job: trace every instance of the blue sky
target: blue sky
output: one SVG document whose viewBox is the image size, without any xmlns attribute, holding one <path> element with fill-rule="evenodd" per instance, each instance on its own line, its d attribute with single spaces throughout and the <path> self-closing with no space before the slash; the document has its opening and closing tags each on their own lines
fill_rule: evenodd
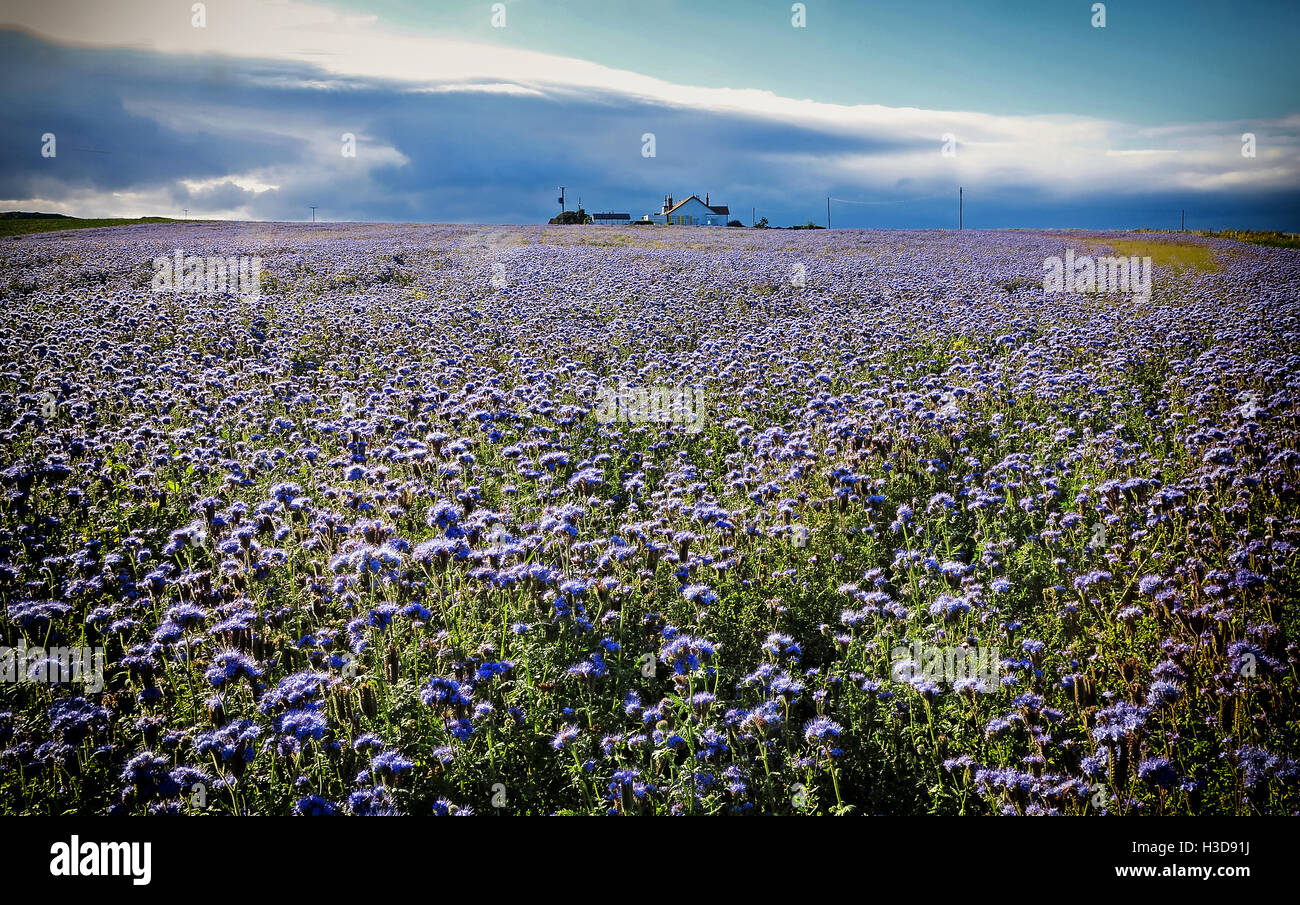
<svg viewBox="0 0 1300 905">
<path fill-rule="evenodd" d="M 1093 27 L 1092 2 L 881 3 L 804 0 L 806 27 L 793 28 L 791 3 L 506 0 L 505 27 L 493 27 L 492 2 L 211 0 L 197 29 L 187 3 L 141 0 L 98 6 L 54 0 L 10 0 L 0 15 L 1 103 L 0 208 L 52 210 L 90 216 L 163 214 L 271 220 L 308 219 L 315 203 L 322 219 L 536 223 L 555 213 L 556 184 L 588 207 L 646 213 L 666 194 L 705 193 L 747 223 L 752 207 L 776 225 L 826 219 L 826 196 L 834 196 L 834 226 L 946 227 L 955 225 L 957 186 L 965 186 L 967 227 L 1176 227 L 1185 208 L 1189 228 L 1300 228 L 1300 3 L 1107 3 L 1105 28 Z M 41 157 L 41 135 L 57 136 L 57 156 Z M 356 135 L 356 157 L 341 154 L 342 133 Z M 1242 156 L 1245 132 L 1255 135 L 1256 154 Z M 654 134 L 654 156 L 646 156 L 645 134 Z"/>
<path fill-rule="evenodd" d="M 869 103 L 1016 114 L 1071 112 L 1147 123 L 1282 116 L 1295 112 L 1300 78 L 1300 4 L 1293 2 L 1226 3 L 1195 0 L 1108 3 L 1105 28 L 1092 28 L 1091 0 L 903 0 L 828 0 L 805 2 L 805 28 L 792 28 L 791 3 L 767 0 L 532 0 L 507 3 L 507 28 L 493 28 L 484 3 L 431 3 L 426 0 L 381 0 L 363 3 L 330 1 L 329 7 L 356 14 L 372 13 L 406 26 L 524 49 L 569 55 L 670 80 L 711 87 L 750 87 L 837 104 Z M 697 52 L 686 67 L 665 51 L 681 47 Z"/>
</svg>

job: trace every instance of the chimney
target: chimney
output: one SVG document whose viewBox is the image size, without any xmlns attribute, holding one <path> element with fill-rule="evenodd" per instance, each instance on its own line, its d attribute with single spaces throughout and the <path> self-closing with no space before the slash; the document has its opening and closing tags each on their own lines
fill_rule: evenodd
<svg viewBox="0 0 1300 905">
<path fill-rule="evenodd" d="M 707 191 L 706 194 L 705 205 L 708 206 L 709 204 L 709 194 Z"/>
</svg>

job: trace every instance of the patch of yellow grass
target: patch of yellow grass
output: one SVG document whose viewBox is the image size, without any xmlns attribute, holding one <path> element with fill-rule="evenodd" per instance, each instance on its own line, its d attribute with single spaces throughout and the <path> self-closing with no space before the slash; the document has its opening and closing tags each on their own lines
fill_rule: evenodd
<svg viewBox="0 0 1300 905">
<path fill-rule="evenodd" d="M 1118 256 L 1150 257 L 1154 266 L 1165 266 L 1177 270 L 1191 269 L 1211 272 L 1220 270 L 1213 249 L 1196 243 L 1143 238 L 1145 239 L 1088 239 L 1089 244 L 1108 247 Z"/>
</svg>

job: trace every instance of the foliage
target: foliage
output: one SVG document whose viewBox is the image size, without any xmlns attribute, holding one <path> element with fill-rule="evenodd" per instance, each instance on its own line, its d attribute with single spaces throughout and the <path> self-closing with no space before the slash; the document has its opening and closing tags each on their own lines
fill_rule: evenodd
<svg viewBox="0 0 1300 905">
<path fill-rule="evenodd" d="M 1210 270 L 1157 268 L 1160 296 L 1144 301 L 1004 289 L 1060 250 L 1061 236 L 1036 233 L 660 230 L 614 246 L 583 243 L 590 231 L 393 226 L 168 225 L 108 234 L 43 237 L 0 245 L 0 284 L 13 287 L 0 310 L 0 645 L 102 647 L 105 685 L 0 683 L 0 813 L 1283 814 L 1299 809 L 1297 635 L 1300 603 L 1299 255 L 1246 245 Z M 200 240 L 214 254 L 260 255 L 275 291 L 249 298 L 147 292 L 149 261 Z M 996 677 L 972 682 L 905 669 L 913 650 L 995 650 Z M 703 393 L 697 423 L 672 406 L 609 408 L 610 394 L 654 389 L 661 401 L 692 387 Z"/>
</svg>

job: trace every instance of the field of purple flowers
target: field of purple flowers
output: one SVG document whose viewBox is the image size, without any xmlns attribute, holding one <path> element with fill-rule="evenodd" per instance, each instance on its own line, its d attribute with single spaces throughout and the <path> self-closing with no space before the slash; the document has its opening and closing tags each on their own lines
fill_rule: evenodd
<svg viewBox="0 0 1300 905">
<path fill-rule="evenodd" d="M 12 675 L 0 688 L 0 813 L 358 814 L 1289 814 L 1299 811 L 1300 252 L 1213 240 L 1214 269 L 1156 267 L 1152 298 L 1043 292 L 1044 259 L 1105 248 L 1105 237 L 1071 234 L 285 225 L 180 223 L 22 237 L 0 245 L 0 646 L 103 648 L 103 690 Z M 179 249 L 197 256 L 259 255 L 264 267 L 259 298 L 150 291 L 155 259 Z M 702 390 L 700 426 L 596 418 L 599 395 L 618 383 Z M 994 651 L 997 678 L 944 681 L 914 658 L 899 669 L 898 648 Z"/>
</svg>

